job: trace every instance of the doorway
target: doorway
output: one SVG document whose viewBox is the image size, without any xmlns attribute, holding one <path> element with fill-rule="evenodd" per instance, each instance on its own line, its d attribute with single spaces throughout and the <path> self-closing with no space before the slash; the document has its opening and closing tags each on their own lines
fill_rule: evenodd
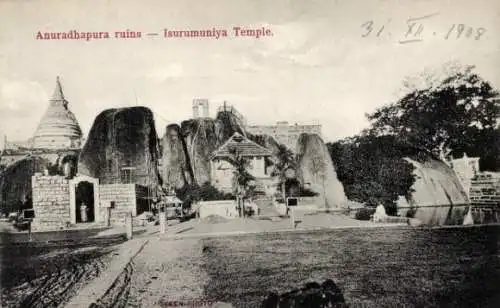
<svg viewBox="0 0 500 308">
<path fill-rule="evenodd" d="M 76 223 L 95 222 L 95 209 L 94 188 L 94 184 L 90 182 L 86 181 L 81 181 L 76 185 L 75 190 Z"/>
</svg>

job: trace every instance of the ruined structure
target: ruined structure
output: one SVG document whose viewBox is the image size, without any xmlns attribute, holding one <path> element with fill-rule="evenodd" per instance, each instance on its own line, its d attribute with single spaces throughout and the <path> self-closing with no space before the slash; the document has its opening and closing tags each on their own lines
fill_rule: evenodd
<svg viewBox="0 0 500 308">
<path fill-rule="evenodd" d="M 209 103 L 208 99 L 194 99 L 193 102 L 193 119 L 202 118 L 208 118 L 209 116 Z"/>
<path fill-rule="evenodd" d="M 251 125 L 247 127 L 247 131 L 252 134 L 261 135 L 266 135 L 271 136 L 280 143 L 285 145 L 289 149 L 293 152 L 297 151 L 296 150 L 296 145 L 299 138 L 302 133 L 312 134 L 316 134 L 321 137 L 322 132 L 322 126 L 319 124 L 307 124 L 309 125 L 299 124 L 289 125 L 289 123 L 285 121 L 281 121 L 276 123 L 276 125 Z"/>
</svg>

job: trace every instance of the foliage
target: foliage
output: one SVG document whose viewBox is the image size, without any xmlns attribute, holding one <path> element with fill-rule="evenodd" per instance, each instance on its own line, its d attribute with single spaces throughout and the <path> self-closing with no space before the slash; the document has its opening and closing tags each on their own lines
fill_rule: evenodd
<svg viewBox="0 0 500 308">
<path fill-rule="evenodd" d="M 223 192 L 219 190 L 213 186 L 208 182 L 207 182 L 200 186 L 195 184 L 187 185 L 180 189 L 176 189 L 176 193 L 177 197 L 183 201 L 185 207 L 189 208 L 193 202 L 200 201 L 230 200 L 233 199 L 232 194 Z"/>
<path fill-rule="evenodd" d="M 281 191 L 283 199 L 286 199 L 286 187 L 287 178 L 286 173 L 289 169 L 296 170 L 296 161 L 293 152 L 289 149 L 283 144 L 277 144 L 277 150 L 275 154 L 276 158 L 276 161 L 273 167 L 273 171 L 271 172 L 271 176 L 278 178 L 279 190 Z"/>
<path fill-rule="evenodd" d="M 356 218 L 354 219 L 367 221 L 371 219 L 371 216 L 375 213 L 375 209 L 365 208 L 361 208 L 356 212 L 355 217 Z"/>
<path fill-rule="evenodd" d="M 249 173 L 248 169 L 250 168 L 250 164 L 246 157 L 242 156 L 240 152 L 234 148 L 229 151 L 231 155 L 228 159 L 229 163 L 234 167 L 233 175 L 234 189 L 235 194 L 241 193 L 245 194 L 249 187 L 251 182 L 255 180 L 255 177 Z"/>
<path fill-rule="evenodd" d="M 227 158 L 230 164 L 234 167 L 233 176 L 233 192 L 237 199 L 238 200 L 242 199 L 250 197 L 254 191 L 252 183 L 256 179 L 253 175 L 249 173 L 250 164 L 247 158 L 241 155 L 241 152 L 237 148 L 229 149 L 230 155 L 231 156 Z M 246 212 L 245 213 L 244 202 L 240 205 L 238 201 L 238 205 L 240 210 L 240 216 L 244 217 Z"/>
<path fill-rule="evenodd" d="M 404 142 L 417 148 L 425 149 L 443 158 L 448 156 L 459 157 L 465 152 L 470 156 L 481 155 L 482 161 L 482 169 L 494 170 L 499 167 L 500 144 L 497 120 L 500 114 L 499 94 L 489 83 L 473 72 L 473 66 L 468 66 L 461 69 L 455 69 L 451 76 L 424 89 L 414 89 L 395 102 L 380 108 L 367 116 L 372 123 L 371 134 L 379 135 L 392 135 Z"/>
<path fill-rule="evenodd" d="M 320 194 L 302 186 L 298 180 L 294 178 L 295 179 L 287 179 L 285 183 L 285 189 L 287 193 L 288 196 L 299 197 L 314 197 L 319 195 Z M 280 197 L 283 198 L 282 194 Z"/>
<path fill-rule="evenodd" d="M 407 212 L 406 215 L 407 218 L 415 218 L 415 217 L 417 210 L 415 207 L 410 207 Z"/>
<path fill-rule="evenodd" d="M 351 200 L 373 206 L 380 204 L 384 205 L 388 214 L 396 214 L 396 201 L 400 195 L 407 196 L 411 193 L 411 187 L 414 183 L 413 166 L 401 158 L 410 155 L 416 155 L 419 151 L 402 145 L 392 136 L 383 136 L 364 135 L 327 145 L 339 179 L 343 183 L 346 196 Z"/>
</svg>

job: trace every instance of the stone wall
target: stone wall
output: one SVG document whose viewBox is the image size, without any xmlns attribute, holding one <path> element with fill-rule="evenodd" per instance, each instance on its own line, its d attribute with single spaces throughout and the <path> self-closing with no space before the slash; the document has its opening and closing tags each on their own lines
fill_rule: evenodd
<svg viewBox="0 0 500 308">
<path fill-rule="evenodd" d="M 125 225 L 126 221 L 126 215 L 131 212 L 133 216 L 137 216 L 137 208 L 136 203 L 137 199 L 136 194 L 136 184 L 100 184 L 99 188 L 100 190 L 100 217 L 106 219 L 108 210 L 110 211 L 110 217 L 109 219 L 112 226 L 116 226 Z M 108 207 L 110 202 L 114 202 L 114 206 L 110 210 Z"/>
<path fill-rule="evenodd" d="M 500 206 L 500 177 L 495 177 L 491 174 L 480 174 L 471 180 L 471 186 L 469 194 L 470 198 L 470 202 L 474 205 L 485 206 Z"/>
<path fill-rule="evenodd" d="M 63 229 L 69 226 L 71 220 L 70 215 L 70 204 L 69 185 L 68 180 L 61 176 L 46 176 L 39 174 L 35 174 L 32 178 L 33 200 L 33 208 L 35 213 L 35 217 L 32 224 L 32 228 L 34 231 L 41 230 L 54 230 Z"/>
</svg>

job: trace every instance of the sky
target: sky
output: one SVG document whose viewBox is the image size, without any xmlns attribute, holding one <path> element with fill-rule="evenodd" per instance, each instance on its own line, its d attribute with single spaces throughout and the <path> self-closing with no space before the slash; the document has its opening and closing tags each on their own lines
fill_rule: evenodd
<svg viewBox="0 0 500 308">
<path fill-rule="evenodd" d="M 245 116 L 249 124 L 262 125 L 283 121 L 294 123 L 322 123 L 324 141 L 333 141 L 356 134 L 369 125 L 364 114 L 397 100 L 404 79 L 428 68 L 438 69 L 448 61 L 476 65 L 476 72 L 500 90 L 500 1 L 491 0 L 273 0 L 202 0 L 82 1 L 66 0 L 22 1 L 0 0 L 0 132 L 12 140 L 23 140 L 32 136 L 54 90 L 56 76 L 60 76 L 65 95 L 85 134 L 89 131 L 96 115 L 105 109 L 138 105 L 149 107 L 154 112 L 158 135 L 163 135 L 166 125 L 191 118 L 193 98 L 210 99 L 210 115 L 215 116 L 216 108 L 225 100 Z M 110 32 L 110 39 L 74 40 L 37 40 L 37 32 L 67 32 L 72 30 Z M 164 30 L 204 30 L 213 28 L 227 30 L 228 36 L 219 38 L 163 38 Z M 248 29 L 270 28 L 272 35 L 261 37 L 235 36 L 233 26 Z M 114 32 L 128 30 L 141 32 L 141 39 L 117 39 Z M 415 23 L 409 36 L 405 37 L 411 23 Z M 144 33 L 159 33 L 149 37 Z"/>
</svg>

